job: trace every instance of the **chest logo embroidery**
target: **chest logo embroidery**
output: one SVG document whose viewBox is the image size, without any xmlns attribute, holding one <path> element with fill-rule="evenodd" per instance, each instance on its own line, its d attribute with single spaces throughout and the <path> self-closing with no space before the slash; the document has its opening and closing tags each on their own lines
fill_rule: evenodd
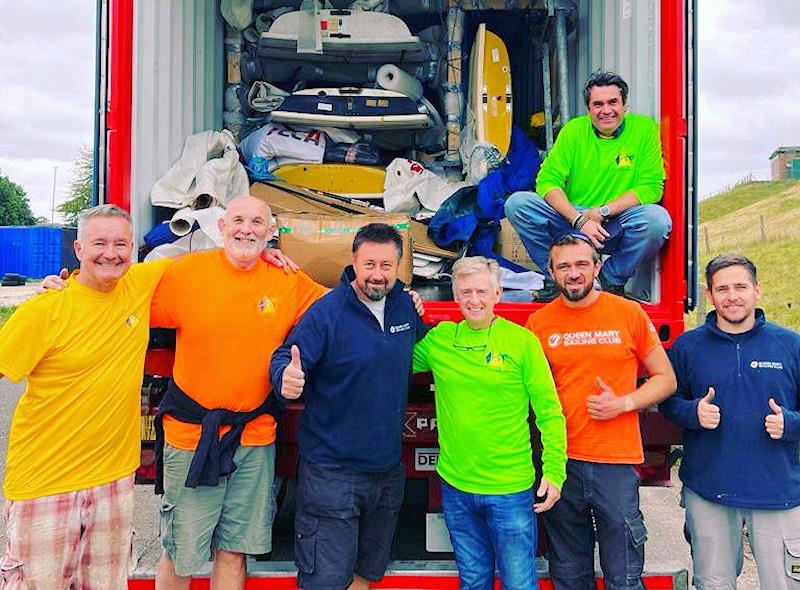
<svg viewBox="0 0 800 590">
<path fill-rule="evenodd" d="M 134 313 L 127 318 L 125 322 L 130 328 L 135 328 L 139 323 L 139 319 Z"/>
<path fill-rule="evenodd" d="M 778 361 L 764 361 L 752 360 L 749 366 L 753 369 L 770 369 L 783 370 L 783 366 L 782 362 Z"/>
<path fill-rule="evenodd" d="M 503 370 L 505 366 L 505 363 L 509 356 L 505 353 L 494 351 L 490 351 L 485 358 L 487 366 L 497 370 Z"/>
<path fill-rule="evenodd" d="M 631 154 L 624 152 L 620 152 L 615 159 L 615 163 L 618 169 L 628 169 L 632 168 L 634 156 Z"/>
<path fill-rule="evenodd" d="M 266 297 L 262 297 L 258 303 L 258 309 L 260 313 L 265 314 L 274 314 L 276 310 L 275 303 L 270 299 Z"/>
</svg>

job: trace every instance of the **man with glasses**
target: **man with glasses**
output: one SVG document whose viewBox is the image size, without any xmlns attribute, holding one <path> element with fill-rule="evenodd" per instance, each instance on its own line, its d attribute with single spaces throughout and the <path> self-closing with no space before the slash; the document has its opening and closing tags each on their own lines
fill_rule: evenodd
<svg viewBox="0 0 800 590">
<path fill-rule="evenodd" d="M 499 571 L 502 587 L 508 590 L 537 588 L 535 558 L 537 539 L 536 512 L 543 513 L 556 505 L 565 476 L 566 448 L 565 424 L 552 377 L 538 339 L 524 328 L 495 315 L 494 308 L 500 297 L 500 272 L 496 261 L 480 257 L 461 258 L 453 267 L 454 296 L 465 319 L 458 323 L 441 322 L 414 349 L 414 372 L 432 371 L 436 387 L 436 406 L 440 451 L 436 469 L 441 477 L 444 514 L 454 551 L 462 590 L 493 588 L 495 564 Z M 541 436 L 543 465 L 541 482 L 534 493 L 535 470 L 531 458 L 529 409 L 532 405 Z"/>
<path fill-rule="evenodd" d="M 538 301 L 550 301 L 558 295 L 558 290 L 547 268 L 549 246 L 563 233 L 573 228 L 584 233 L 602 253 L 611 255 L 598 277 L 605 290 L 620 295 L 624 294 L 624 286 L 639 264 L 657 254 L 671 230 L 672 223 L 667 210 L 656 203 L 661 199 L 665 174 L 658 125 L 651 117 L 627 113 L 628 84 L 614 72 L 595 71 L 587 78 L 582 92 L 588 114 L 570 120 L 563 128 L 544 162 L 536 179 L 536 192 L 522 191 L 509 196 L 505 206 L 506 215 L 520 236 L 531 257 L 545 276 L 545 287 L 535 295 Z"/>
<path fill-rule="evenodd" d="M 594 289 L 594 282 L 601 270 L 600 257 L 592 241 L 585 235 L 575 232 L 562 236 L 551 246 L 549 266 L 560 294 L 558 298 L 531 315 L 526 325 L 541 341 L 553 374 L 567 424 L 567 479 L 561 491 L 561 501 L 542 517 L 548 535 L 550 575 L 557 590 L 594 588 L 594 546 L 596 537 L 600 547 L 600 563 L 608 589 L 643 589 L 641 578 L 646 531 L 639 507 L 639 479 L 634 466 L 644 461 L 638 412 L 659 402 L 675 391 L 675 375 L 653 325 L 637 303 Z M 649 378 L 637 388 L 638 367 L 641 362 Z"/>
</svg>

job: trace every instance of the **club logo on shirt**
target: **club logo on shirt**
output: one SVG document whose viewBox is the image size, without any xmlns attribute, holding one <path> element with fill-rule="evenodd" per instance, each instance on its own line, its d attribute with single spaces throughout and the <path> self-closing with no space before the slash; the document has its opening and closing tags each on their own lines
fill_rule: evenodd
<svg viewBox="0 0 800 590">
<path fill-rule="evenodd" d="M 390 326 L 389 330 L 391 334 L 407 331 L 411 329 L 411 326 L 409 322 L 402 324 L 398 325 Z"/>
<path fill-rule="evenodd" d="M 622 169 L 628 169 L 633 166 L 633 162 L 634 156 L 631 154 L 625 152 L 621 152 L 616 156 L 615 161 L 617 168 Z"/>
<path fill-rule="evenodd" d="M 783 370 L 783 364 L 778 361 L 764 361 L 752 360 L 749 366 L 753 369 L 770 369 Z"/>
<path fill-rule="evenodd" d="M 135 314 L 132 314 L 127 318 L 125 322 L 130 328 L 134 328 L 139 324 L 139 320 Z"/>
<path fill-rule="evenodd" d="M 258 303 L 258 309 L 260 313 L 265 314 L 275 314 L 275 303 L 270 299 L 266 297 L 262 297 Z"/>
<path fill-rule="evenodd" d="M 560 334 L 551 334 L 548 338 L 547 344 L 551 348 L 556 348 L 562 345 L 566 347 L 571 346 L 600 345 L 618 345 L 623 343 L 620 330 L 594 330 L 592 331 L 583 331 Z"/>
<path fill-rule="evenodd" d="M 496 370 L 504 370 L 506 360 L 508 359 L 508 354 L 496 351 L 491 351 L 486 355 L 485 359 L 487 366 Z"/>
</svg>

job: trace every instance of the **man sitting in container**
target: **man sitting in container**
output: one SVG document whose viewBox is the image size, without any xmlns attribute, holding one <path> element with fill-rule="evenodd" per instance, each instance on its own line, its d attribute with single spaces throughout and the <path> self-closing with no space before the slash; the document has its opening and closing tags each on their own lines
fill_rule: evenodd
<svg viewBox="0 0 800 590">
<path fill-rule="evenodd" d="M 167 259 L 131 266 L 133 244 L 130 218 L 126 212 L 109 204 L 87 210 L 79 216 L 75 251 L 81 271 L 68 279 L 69 289 L 48 292 L 22 303 L 0 332 L 0 373 L 16 382 L 28 377 L 27 387 L 16 408 L 10 428 L 4 485 L 7 545 L 0 569 L 0 587 L 9 588 L 98 588 L 117 590 L 127 588 L 133 524 L 133 474 L 140 462 L 139 424 L 141 381 L 149 332 L 150 301 L 154 288 L 171 262 Z"/>
<path fill-rule="evenodd" d="M 389 563 L 391 546 L 404 492 L 404 468 L 401 459 L 401 442 L 412 363 L 412 347 L 427 331 L 397 275 L 404 245 L 398 231 L 384 223 L 372 223 L 360 228 L 353 242 L 352 266 L 346 268 L 338 286 L 312 306 L 272 358 L 270 373 L 273 385 L 285 398 L 294 399 L 304 394 L 305 406 L 298 433 L 299 458 L 295 523 L 295 561 L 298 568 L 298 586 L 307 589 L 363 589 L 382 578 Z"/>
<path fill-rule="evenodd" d="M 537 541 L 536 512 L 547 512 L 558 500 L 566 475 L 566 438 L 565 421 L 547 360 L 537 337 L 523 327 L 495 315 L 494 308 L 501 295 L 500 271 L 496 261 L 481 257 L 459 259 L 453 267 L 453 292 L 465 319 L 458 323 L 441 322 L 414 349 L 414 372 L 432 371 L 436 387 L 436 408 L 440 447 L 437 469 L 441 479 L 444 516 L 454 550 L 461 590 L 481 590 L 493 587 L 496 564 L 503 589 L 520 590 L 538 587 L 535 560 Z M 535 470 L 531 458 L 531 436 L 528 418 L 531 405 L 535 413 L 535 424 L 541 433 L 543 467 L 540 485 L 534 489 Z M 542 499 L 534 504 L 536 494 Z"/>
<path fill-rule="evenodd" d="M 589 237 L 600 253 L 610 255 L 598 277 L 603 289 L 617 295 L 623 295 L 625 285 L 639 264 L 656 256 L 671 231 L 672 223 L 667 211 L 657 203 L 662 197 L 665 174 L 658 125 L 650 117 L 626 113 L 629 85 L 614 72 L 596 71 L 587 78 L 583 90 L 588 115 L 573 118 L 563 128 L 541 167 L 536 180 L 536 192 L 521 191 L 510 195 L 505 206 L 506 215 L 518 233 L 530 256 L 545 276 L 545 287 L 534 296 L 537 301 L 550 301 L 559 294 L 548 267 L 548 253 L 553 242 L 570 229 L 578 230 Z"/>
</svg>

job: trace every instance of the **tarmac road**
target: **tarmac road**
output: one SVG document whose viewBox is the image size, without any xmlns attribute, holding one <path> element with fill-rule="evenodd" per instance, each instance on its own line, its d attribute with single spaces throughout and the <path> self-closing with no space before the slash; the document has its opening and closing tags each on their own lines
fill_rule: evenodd
<svg viewBox="0 0 800 590">
<path fill-rule="evenodd" d="M 645 569 L 652 572 L 682 569 L 691 570 L 691 560 L 688 547 L 683 538 L 683 510 L 679 506 L 679 484 L 673 487 L 661 488 L 641 488 L 641 505 L 648 531 Z M 139 558 L 138 571 L 153 571 L 160 553 L 157 519 L 159 500 L 153 493 L 152 486 L 137 486 L 135 507 L 136 553 Z M 23 390 L 23 385 L 13 383 L 3 378 L 0 382 L 0 451 L 2 458 L 0 465 L 0 474 L 4 473 L 8 428 L 15 405 Z M 739 579 L 739 588 L 745 590 L 756 590 L 758 586 L 756 570 L 752 557 L 746 554 L 744 571 Z M 5 526 L 3 522 L 0 526 L 0 542 L 4 546 Z M 282 523 L 282 529 L 290 528 L 290 524 Z"/>
</svg>

